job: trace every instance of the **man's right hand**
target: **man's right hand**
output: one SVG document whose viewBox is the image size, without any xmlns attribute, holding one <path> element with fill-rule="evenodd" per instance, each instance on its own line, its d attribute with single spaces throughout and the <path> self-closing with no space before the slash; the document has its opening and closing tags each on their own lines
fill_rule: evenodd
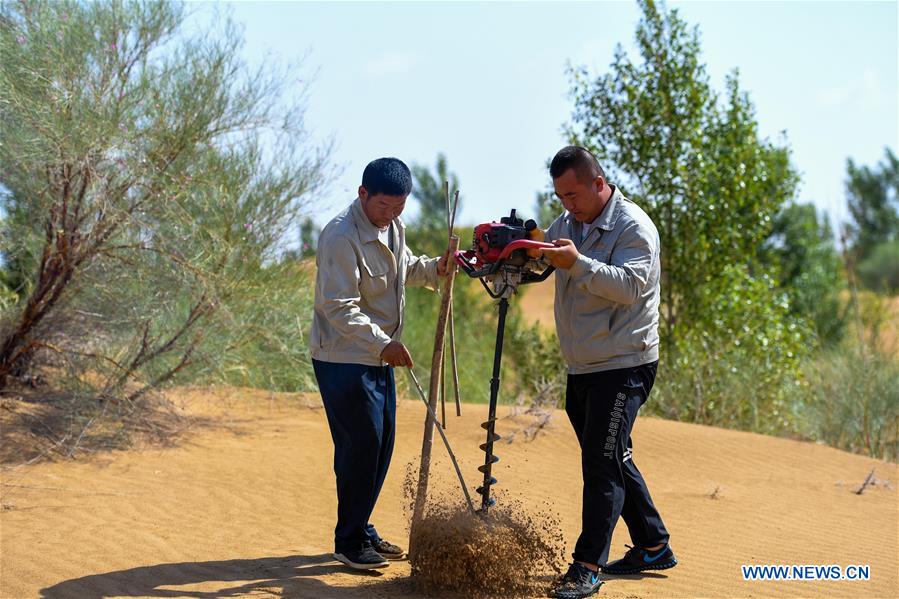
<svg viewBox="0 0 899 599">
<path fill-rule="evenodd" d="M 413 365 L 412 357 L 406 347 L 400 341 L 392 341 L 381 351 L 381 359 L 389 365 L 396 367 L 402 367 L 406 366 L 412 369 Z"/>
</svg>

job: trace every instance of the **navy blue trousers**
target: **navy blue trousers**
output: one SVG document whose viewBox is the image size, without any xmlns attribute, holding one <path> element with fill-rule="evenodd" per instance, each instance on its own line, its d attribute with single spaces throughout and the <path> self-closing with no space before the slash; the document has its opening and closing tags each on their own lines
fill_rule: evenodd
<svg viewBox="0 0 899 599">
<path fill-rule="evenodd" d="M 377 542 L 381 538 L 369 520 L 388 470 L 393 450 L 395 434 L 396 394 L 393 368 L 317 361 L 313 359 L 313 366 L 327 416 L 334 445 L 334 469 L 336 476 L 338 503 L 337 524 L 335 530 L 335 552 L 342 553 L 360 548 L 366 542 Z"/>
<path fill-rule="evenodd" d="M 633 459 L 633 448 L 630 435 L 639 409 L 646 400 L 653 386 L 658 362 L 630 368 L 568 376 L 566 392 L 566 410 L 581 447 L 583 484 L 582 530 L 575 547 L 573 559 L 602 566 L 607 563 L 613 531 L 619 517 L 623 518 L 635 546 L 648 547 L 667 542 L 669 535 L 653 502 L 646 484 Z"/>
</svg>

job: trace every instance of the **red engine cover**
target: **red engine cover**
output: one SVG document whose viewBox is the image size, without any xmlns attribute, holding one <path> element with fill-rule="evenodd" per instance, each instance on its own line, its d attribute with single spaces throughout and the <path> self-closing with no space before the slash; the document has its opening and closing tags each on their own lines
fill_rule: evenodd
<svg viewBox="0 0 899 599">
<path fill-rule="evenodd" d="M 504 247 L 493 247 L 488 243 L 487 239 L 494 233 L 506 228 L 505 224 L 495 223 L 484 223 L 476 226 L 474 230 L 473 239 L 473 243 L 476 250 L 476 255 L 481 263 L 493 263 L 498 260 Z"/>
</svg>

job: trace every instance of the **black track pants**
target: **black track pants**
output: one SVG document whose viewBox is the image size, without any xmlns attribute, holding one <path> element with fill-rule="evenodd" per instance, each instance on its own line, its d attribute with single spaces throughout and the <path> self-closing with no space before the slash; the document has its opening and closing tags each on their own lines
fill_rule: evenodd
<svg viewBox="0 0 899 599">
<path fill-rule="evenodd" d="M 630 368 L 568 376 L 566 395 L 566 410 L 581 447 L 583 484 L 582 529 L 575 548 L 574 559 L 603 566 L 607 562 L 613 530 L 620 515 L 624 519 L 635 546 L 647 547 L 667 542 L 669 535 L 653 503 L 647 486 L 633 459 L 633 450 L 630 434 L 640 407 L 646 400 L 653 386 L 658 362 Z"/>
</svg>

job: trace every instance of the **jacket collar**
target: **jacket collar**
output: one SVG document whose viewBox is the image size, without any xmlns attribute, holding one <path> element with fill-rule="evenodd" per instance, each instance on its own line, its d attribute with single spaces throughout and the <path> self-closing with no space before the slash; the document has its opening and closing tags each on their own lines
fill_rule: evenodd
<svg viewBox="0 0 899 599">
<path fill-rule="evenodd" d="M 351 206 L 351 210 L 353 217 L 360 239 L 364 244 L 378 240 L 379 229 L 369 220 L 362 207 L 361 199 L 357 197 Z M 391 221 L 398 237 L 400 230 L 405 229 L 404 224 L 398 217 Z"/>
<path fill-rule="evenodd" d="M 613 229 L 619 217 L 619 209 L 620 203 L 623 198 L 622 194 L 616 186 L 609 185 L 612 187 L 612 194 L 603 210 L 595 223 L 595 227 L 608 231 Z"/>
</svg>

